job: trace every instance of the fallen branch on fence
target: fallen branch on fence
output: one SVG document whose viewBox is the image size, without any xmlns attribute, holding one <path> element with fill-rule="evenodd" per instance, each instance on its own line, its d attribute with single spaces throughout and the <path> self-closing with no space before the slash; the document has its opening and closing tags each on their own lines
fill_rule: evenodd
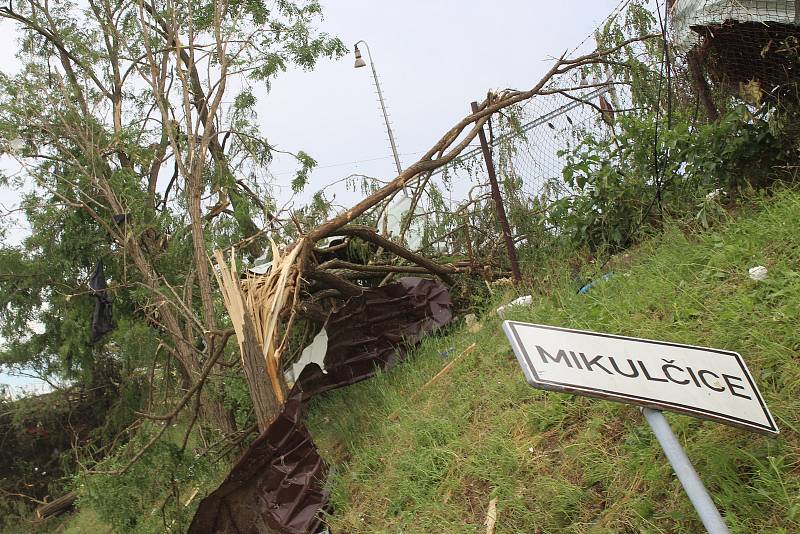
<svg viewBox="0 0 800 534">
<path fill-rule="evenodd" d="M 429 272 L 438 276 L 448 284 L 453 284 L 453 280 L 451 276 L 455 272 L 452 268 L 441 265 L 419 254 L 415 253 L 400 245 L 378 234 L 371 227 L 360 225 L 352 225 L 336 229 L 329 235 L 339 235 L 357 237 L 375 244 L 398 256 L 422 267 Z"/>
<path fill-rule="evenodd" d="M 261 350 L 273 390 L 279 403 L 283 402 L 285 383 L 280 370 L 284 362 L 282 357 L 297 314 L 323 321 L 326 312 L 315 301 L 314 293 L 344 299 L 362 294 L 363 288 L 349 280 L 368 278 L 374 273 L 389 276 L 401 272 L 420 274 L 429 273 L 452 285 L 459 269 L 452 265 L 438 263 L 379 234 L 371 227 L 352 223 L 362 215 L 385 202 L 411 183 L 424 184 L 434 171 L 452 162 L 479 134 L 492 115 L 509 107 L 550 91 L 546 86 L 555 76 L 583 66 L 607 63 L 609 55 L 635 42 L 661 36 L 656 34 L 627 40 L 616 47 L 568 59 L 563 54 L 531 89 L 524 91 L 508 89 L 491 93 L 467 115 L 453 126 L 416 162 L 409 166 L 386 184 L 354 205 L 305 233 L 298 221 L 294 219 L 301 237 L 281 253 L 273 242 L 272 267 L 266 275 L 239 280 L 233 263 L 219 284 L 228 295 L 224 303 L 231 314 L 243 354 L 246 346 L 257 346 Z M 393 265 L 360 265 L 334 260 L 318 265 L 319 255 L 346 248 L 345 243 L 326 250 L 315 247 L 319 240 L 333 236 L 362 239 L 410 263 L 412 267 Z M 451 369 L 456 360 L 472 350 L 473 346 L 443 369 L 423 389 L 436 381 Z M 252 335 L 243 317 L 252 317 Z M 419 185 L 414 196 L 420 195 L 425 185 Z M 220 270 L 225 266 L 218 255 L 217 260 Z"/>
</svg>

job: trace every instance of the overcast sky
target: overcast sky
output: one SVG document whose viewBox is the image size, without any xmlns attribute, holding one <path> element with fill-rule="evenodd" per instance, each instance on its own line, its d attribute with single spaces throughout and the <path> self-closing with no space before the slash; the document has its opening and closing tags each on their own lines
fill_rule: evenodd
<svg viewBox="0 0 800 534">
<path fill-rule="evenodd" d="M 327 3 L 323 29 L 340 37 L 350 47 L 361 38 L 370 44 L 404 166 L 412 163 L 458 120 L 468 113 L 471 101 L 482 99 L 491 88 L 530 89 L 550 65 L 552 57 L 579 45 L 618 4 L 620 0 L 563 0 L 559 2 L 532 0 L 482 2 L 458 0 L 386 2 L 339 0 Z M 288 150 L 304 150 L 317 160 L 320 167 L 313 173 L 310 191 L 355 172 L 384 178 L 393 175 L 394 165 L 369 68 L 354 69 L 352 53 L 339 61 L 322 61 L 313 72 L 288 72 L 278 79 L 270 93 L 261 95 L 259 110 L 264 128 L 271 141 Z M 277 179 L 290 179 L 291 161 L 276 161 L 273 171 Z"/>
<path fill-rule="evenodd" d="M 352 43 L 362 39 L 369 43 L 388 106 L 403 165 L 412 163 L 469 111 L 470 102 L 482 99 L 491 88 L 527 89 L 533 86 L 550 65 L 553 57 L 579 46 L 617 6 L 620 0 L 562 0 L 558 2 L 535 0 L 409 0 L 389 2 L 362 0 L 323 1 L 326 15 L 319 28 L 342 39 L 352 51 Z M 289 71 L 275 80 L 268 94 L 263 87 L 255 86 L 262 131 L 281 149 L 306 152 L 319 162 L 307 191 L 312 192 L 340 178 L 357 172 L 386 179 L 394 176 L 394 164 L 369 68 L 354 69 L 352 53 L 338 61 L 321 61 L 313 72 Z M 0 22 L 0 45 L 6 52 L 0 55 L 0 68 L 5 72 L 16 70 L 16 60 L 11 52 L 17 49 L 11 23 Z M 285 186 L 291 181 L 294 165 L 284 157 L 274 161 L 272 172 Z M 7 209 L 18 202 L 13 192 L 0 188 L 0 201 Z M 0 383 L 19 385 L 29 380 L 0 374 Z M 339 191 L 338 199 L 351 198 L 351 194 Z M 4 168 L 10 166 L 8 160 L 0 160 Z M 584 47 L 593 46 L 591 38 Z"/>
</svg>

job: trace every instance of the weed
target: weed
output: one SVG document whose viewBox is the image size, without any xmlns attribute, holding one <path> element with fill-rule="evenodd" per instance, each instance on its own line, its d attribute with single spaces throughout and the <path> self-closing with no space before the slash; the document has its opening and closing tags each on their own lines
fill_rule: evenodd
<svg viewBox="0 0 800 534">
<path fill-rule="evenodd" d="M 335 532 L 480 532 L 489 499 L 498 498 L 497 534 L 525 532 L 603 533 L 608 532 L 701 532 L 701 524 L 643 419 L 634 407 L 530 389 L 524 380 L 493 312 L 494 302 L 488 304 L 481 332 L 456 331 L 427 339 L 403 364 L 373 380 L 315 399 L 308 421 L 325 457 L 337 465 L 332 479 L 333 513 L 328 519 Z M 541 273 L 552 285 L 534 292 L 539 300 L 532 306 L 512 310 L 511 319 L 736 350 L 744 356 L 783 432 L 775 439 L 679 415 L 667 416 L 733 532 L 797 532 L 800 528 L 800 378 L 800 332 L 796 327 L 800 311 L 800 239 L 795 222 L 800 218 L 800 194 L 786 189 L 707 234 L 690 234 L 676 226 L 636 249 L 632 263 L 584 295 L 576 294 L 575 282 L 562 272 Z M 457 355 L 474 341 L 478 346 L 432 386 L 422 386 L 445 365 L 440 352 L 455 346 Z M 746 271 L 755 264 L 769 267 L 768 281 L 750 281 Z"/>
</svg>

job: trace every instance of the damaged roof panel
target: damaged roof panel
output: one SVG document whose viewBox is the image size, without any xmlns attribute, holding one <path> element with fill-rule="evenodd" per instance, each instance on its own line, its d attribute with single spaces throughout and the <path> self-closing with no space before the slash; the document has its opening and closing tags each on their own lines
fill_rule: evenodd
<svg viewBox="0 0 800 534">
<path fill-rule="evenodd" d="M 279 416 L 252 444 L 232 469 L 223 483 L 202 501 L 189 529 L 189 533 L 259 534 L 263 533 L 300 534 L 317 531 L 321 525 L 321 518 L 328 504 L 328 493 L 325 487 L 326 466 L 319 454 L 303 421 L 304 402 L 316 394 L 355 383 L 373 376 L 377 370 L 390 367 L 404 356 L 407 348 L 419 342 L 423 337 L 452 321 L 452 304 L 447 288 L 437 281 L 417 278 L 403 278 L 396 283 L 366 290 L 360 295 L 352 298 L 340 309 L 332 313 L 325 327 L 329 340 L 324 360 L 325 374 L 318 364 L 310 363 L 303 368 Z"/>
</svg>

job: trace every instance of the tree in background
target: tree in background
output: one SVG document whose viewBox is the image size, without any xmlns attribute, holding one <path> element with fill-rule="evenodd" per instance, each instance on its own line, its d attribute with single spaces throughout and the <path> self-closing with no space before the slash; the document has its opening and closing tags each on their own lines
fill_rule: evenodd
<svg viewBox="0 0 800 534">
<path fill-rule="evenodd" d="M 318 59 L 344 54 L 342 42 L 314 29 L 322 13 L 318 1 L 90 0 L 86 2 L 9 1 L 0 15 L 21 30 L 18 57 L 22 66 L 18 75 L 0 74 L 0 135 L 5 153 L 17 160 L 21 172 L 1 177 L 3 182 L 23 195 L 22 209 L 32 232 L 19 247 L 4 243 L 0 249 L 0 334 L 8 341 L 0 353 L 0 364 L 35 370 L 46 379 L 92 383 L 92 377 L 103 373 L 102 385 L 124 388 L 133 383 L 148 383 L 145 417 L 169 426 L 185 406 L 194 406 L 203 424 L 229 435 L 237 428 L 222 378 L 234 362 L 226 361 L 226 345 L 233 332 L 221 327 L 223 308 L 213 291 L 209 251 L 237 244 L 255 258 L 263 253 L 268 231 L 281 231 L 266 171 L 274 150 L 256 123 L 254 88 L 265 88 L 290 65 L 310 70 Z M 100 339 L 91 339 L 93 307 L 100 296 L 111 302 L 115 329 Z M 270 387 L 256 383 L 248 389 L 262 407 L 278 409 Z M 299 191 L 315 161 L 298 151 L 298 172 L 291 186 Z M 93 292 L 88 285 L 101 266 L 107 289 Z M 153 398 L 156 390 L 164 392 L 165 403 Z M 159 404 L 168 407 L 164 414 L 153 413 Z"/>
</svg>

